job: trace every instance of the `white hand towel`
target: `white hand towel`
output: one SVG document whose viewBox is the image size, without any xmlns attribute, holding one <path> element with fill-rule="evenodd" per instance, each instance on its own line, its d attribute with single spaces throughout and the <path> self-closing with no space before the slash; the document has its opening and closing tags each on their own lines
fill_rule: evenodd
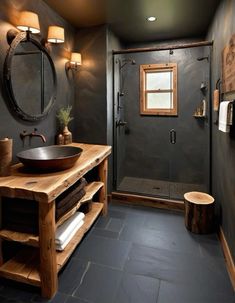
<svg viewBox="0 0 235 303">
<path fill-rule="evenodd" d="M 67 239 L 79 223 L 85 216 L 84 213 L 78 212 L 77 212 L 73 215 L 60 226 L 57 228 L 55 238 L 55 242 L 58 244 L 63 244 Z"/>
<path fill-rule="evenodd" d="M 219 114 L 219 130 L 223 132 L 228 132 L 230 131 L 229 120 L 229 109 L 231 101 L 224 101 L 220 103 Z"/>
<path fill-rule="evenodd" d="M 69 235 L 68 237 L 63 244 L 57 244 L 56 242 L 56 250 L 61 251 L 65 249 L 65 248 L 71 240 L 76 233 L 81 227 L 84 223 L 84 222 L 82 219 L 75 228 Z"/>
</svg>

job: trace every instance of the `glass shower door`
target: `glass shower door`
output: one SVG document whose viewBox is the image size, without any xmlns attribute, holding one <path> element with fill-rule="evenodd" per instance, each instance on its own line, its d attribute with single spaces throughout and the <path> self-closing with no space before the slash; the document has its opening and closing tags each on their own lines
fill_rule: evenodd
<svg viewBox="0 0 235 303">
<path fill-rule="evenodd" d="M 209 192 L 210 156 L 210 74 L 210 47 L 199 47 L 195 48 L 182 50 L 174 50 L 170 60 L 178 63 L 178 79 L 179 103 L 179 113 L 177 118 L 170 118 L 171 130 L 175 139 L 174 144 L 171 144 L 170 169 L 170 199 L 183 199 L 184 192 L 193 191 L 198 191 Z M 205 105 L 204 115 L 195 115 L 198 107 L 202 110 Z M 180 60 L 183 56 L 185 60 Z"/>
</svg>

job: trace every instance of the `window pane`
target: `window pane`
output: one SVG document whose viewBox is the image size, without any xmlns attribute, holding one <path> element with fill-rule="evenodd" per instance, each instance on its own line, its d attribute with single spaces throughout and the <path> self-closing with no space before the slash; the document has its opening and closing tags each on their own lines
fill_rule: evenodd
<svg viewBox="0 0 235 303">
<path fill-rule="evenodd" d="M 162 72 L 147 72 L 146 75 L 146 90 L 155 90 L 162 89 L 160 90 L 167 89 L 172 89 L 173 83 L 173 75 L 172 71 L 166 71 Z"/>
<path fill-rule="evenodd" d="M 147 101 L 146 103 L 147 109 L 172 109 L 173 107 L 173 93 L 171 92 L 167 93 L 147 93 Z"/>
</svg>

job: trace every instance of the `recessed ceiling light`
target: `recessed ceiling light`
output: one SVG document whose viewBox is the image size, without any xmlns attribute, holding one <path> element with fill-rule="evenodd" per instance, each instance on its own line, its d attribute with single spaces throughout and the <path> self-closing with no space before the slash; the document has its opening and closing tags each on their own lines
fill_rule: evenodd
<svg viewBox="0 0 235 303">
<path fill-rule="evenodd" d="M 156 17 L 152 16 L 148 17 L 147 16 L 147 21 L 151 22 L 156 21 Z"/>
</svg>

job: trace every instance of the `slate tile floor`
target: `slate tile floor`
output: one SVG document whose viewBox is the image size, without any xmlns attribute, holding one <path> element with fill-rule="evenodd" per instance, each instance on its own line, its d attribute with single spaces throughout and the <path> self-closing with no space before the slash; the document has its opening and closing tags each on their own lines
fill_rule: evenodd
<svg viewBox="0 0 235 303">
<path fill-rule="evenodd" d="M 8 303 L 48 302 L 55 303 L 234 303 L 235 299 L 233 290 L 226 270 L 222 252 L 216 235 L 197 235 L 189 233 L 185 228 L 183 215 L 179 213 L 140 207 L 124 206 L 116 203 L 110 205 L 108 217 L 100 217 L 94 226 L 76 250 L 67 265 L 59 276 L 59 290 L 55 297 L 49 301 L 41 298 L 37 289 L 5 280 L 0 280 L 0 303 Z"/>
</svg>

